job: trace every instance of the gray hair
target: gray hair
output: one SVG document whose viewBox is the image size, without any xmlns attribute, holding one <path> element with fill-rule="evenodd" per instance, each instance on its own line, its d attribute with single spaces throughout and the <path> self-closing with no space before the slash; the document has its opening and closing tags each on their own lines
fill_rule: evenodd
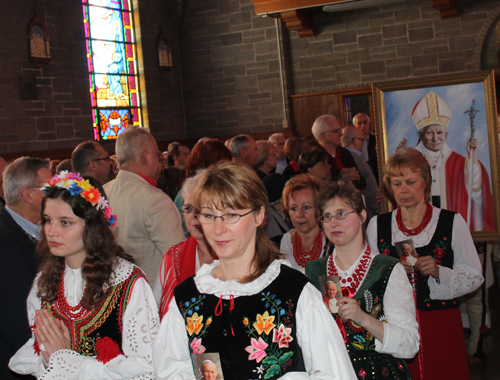
<svg viewBox="0 0 500 380">
<path fill-rule="evenodd" d="M 26 157 L 21 157 L 8 165 L 3 175 L 3 184 L 4 194 L 7 205 L 16 205 L 22 200 L 22 193 L 27 187 L 41 185 L 39 182 L 38 170 L 45 168 L 50 170 L 50 159 L 43 160 L 38 158 Z"/>
<path fill-rule="evenodd" d="M 85 142 L 81 143 L 76 147 L 72 153 L 71 158 L 72 165 L 75 172 L 80 173 L 85 173 L 90 162 L 95 159 L 99 158 L 99 153 L 96 148 L 98 143 L 90 140 Z"/>
<path fill-rule="evenodd" d="M 356 119 L 360 116 L 365 116 L 367 117 L 369 122 L 371 122 L 369 115 L 368 115 L 364 113 L 360 113 L 356 114 L 353 118 L 353 122 L 354 126 L 355 124 Z"/>
<path fill-rule="evenodd" d="M 152 136 L 146 129 L 133 126 L 128 126 L 118 137 L 116 143 L 116 150 L 118 165 L 123 165 L 124 163 L 135 162 L 144 150 L 149 150 Z"/>
<path fill-rule="evenodd" d="M 314 123 L 311 130 L 313 135 L 317 141 L 320 141 L 321 133 L 325 132 L 328 128 L 328 126 L 329 122 L 333 121 L 337 121 L 336 117 L 333 115 L 322 115 L 317 118 Z"/>
<path fill-rule="evenodd" d="M 353 126 L 345 126 L 343 130 L 343 135 L 341 138 L 342 146 L 344 147 L 349 146 L 352 142 L 354 137 L 357 137 L 358 133 L 359 133 L 357 128 Z"/>
<path fill-rule="evenodd" d="M 249 137 L 251 136 L 247 135 L 243 134 L 244 135 L 239 135 L 232 138 L 230 144 L 229 148 L 231 152 L 233 157 L 236 158 L 238 157 L 241 149 L 244 148 L 248 149 L 249 147 Z"/>
<path fill-rule="evenodd" d="M 199 169 L 194 176 L 187 178 L 184 182 L 182 187 L 183 191 L 183 192 L 190 191 L 195 189 L 201 177 L 201 176 L 206 169 Z"/>
<path fill-rule="evenodd" d="M 286 139 L 283 133 L 275 133 L 271 135 L 270 135 L 268 139 L 268 141 L 272 142 L 273 143 L 276 137 L 282 137 Z"/>
<path fill-rule="evenodd" d="M 257 146 L 258 156 L 255 167 L 257 168 L 261 166 L 269 157 L 270 152 L 274 147 L 273 143 L 267 140 L 260 140 L 256 142 Z"/>
</svg>

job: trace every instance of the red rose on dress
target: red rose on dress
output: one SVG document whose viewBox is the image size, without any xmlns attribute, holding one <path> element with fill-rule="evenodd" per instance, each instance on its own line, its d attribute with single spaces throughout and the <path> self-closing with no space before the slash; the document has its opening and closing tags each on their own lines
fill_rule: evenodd
<svg viewBox="0 0 500 380">
<path fill-rule="evenodd" d="M 438 259 L 433 260 L 439 265 L 441 264 L 441 261 Z"/>
<path fill-rule="evenodd" d="M 445 251 L 441 248 L 436 248 L 434 251 L 434 255 L 439 259 L 440 259 L 445 255 Z"/>
<path fill-rule="evenodd" d="M 388 249 L 384 249 L 382 253 L 385 255 L 389 255 L 390 253 L 390 251 Z"/>
</svg>

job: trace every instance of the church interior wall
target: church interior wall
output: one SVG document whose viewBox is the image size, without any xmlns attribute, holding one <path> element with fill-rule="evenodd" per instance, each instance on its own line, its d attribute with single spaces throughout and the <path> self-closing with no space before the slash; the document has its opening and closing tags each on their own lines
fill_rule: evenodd
<svg viewBox="0 0 500 380">
<path fill-rule="evenodd" d="M 181 1 L 139 0 L 139 7 L 149 126 L 158 141 L 194 140 L 204 136 L 228 136 L 244 133 L 256 134 L 283 129 L 283 113 L 275 19 L 256 16 L 251 0 L 187 0 Z M 289 95 L 304 94 L 369 86 L 371 82 L 417 78 L 443 74 L 456 74 L 478 70 L 478 36 L 493 12 L 500 13 L 498 0 L 464 0 L 459 2 L 459 18 L 442 20 L 430 0 L 418 0 L 399 4 L 331 14 L 319 13 L 314 16 L 315 37 L 299 38 L 296 32 L 282 27 L 287 107 Z M 68 149 L 93 136 L 81 1 L 77 0 L 0 0 L 3 11 L 0 17 L 0 147 L 0 154 Z M 29 62 L 27 31 L 35 5 L 46 24 L 51 44 L 51 62 L 39 69 Z M 163 75 L 157 68 L 156 41 L 161 25 L 173 50 L 174 70 Z M 21 100 L 21 92 L 27 90 L 34 84 L 36 100 Z M 184 5 L 182 19 L 172 13 L 171 3 Z"/>
</svg>

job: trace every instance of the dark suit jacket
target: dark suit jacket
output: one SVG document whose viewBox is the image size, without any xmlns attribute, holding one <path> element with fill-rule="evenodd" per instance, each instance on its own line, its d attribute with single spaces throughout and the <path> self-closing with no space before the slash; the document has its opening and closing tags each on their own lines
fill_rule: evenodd
<svg viewBox="0 0 500 380">
<path fill-rule="evenodd" d="M 367 161 L 372 170 L 375 177 L 377 181 L 379 184 L 378 167 L 377 155 L 376 144 L 376 136 L 370 132 L 368 139 L 368 161 Z"/>
<path fill-rule="evenodd" d="M 28 322 L 26 301 L 34 279 L 37 273 L 38 261 L 36 250 L 36 244 L 14 220 L 4 208 L 0 206 L 0 301 L 1 305 L 0 310 L 0 379 L 34 379 L 34 377 L 18 375 L 8 369 L 8 362 L 20 347 L 26 343 L 31 336 L 31 330 Z"/>
<path fill-rule="evenodd" d="M 337 147 L 340 151 L 340 158 L 342 162 L 346 168 L 350 168 L 354 167 L 359 171 L 353 157 L 352 156 L 350 151 L 342 147 Z M 332 176 L 332 180 L 336 181 L 341 179 L 340 170 L 335 163 L 335 160 L 331 158 L 330 154 L 323 149 L 321 145 L 318 146 L 324 150 L 331 159 L 330 160 Z M 364 177 L 363 178 L 360 173 L 360 179 L 352 182 L 358 190 L 364 190 L 366 187 L 366 181 Z"/>
</svg>

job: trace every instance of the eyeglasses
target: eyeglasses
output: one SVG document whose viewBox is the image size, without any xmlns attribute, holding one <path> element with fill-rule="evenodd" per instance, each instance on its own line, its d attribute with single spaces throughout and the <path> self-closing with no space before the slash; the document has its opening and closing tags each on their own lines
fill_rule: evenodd
<svg viewBox="0 0 500 380">
<path fill-rule="evenodd" d="M 107 157 L 95 159 L 90 160 L 92 161 L 112 161 L 112 158 L 108 156 Z"/>
<path fill-rule="evenodd" d="M 332 214 L 327 213 L 322 216 L 318 218 L 318 221 L 322 223 L 328 223 L 334 218 L 337 220 L 342 220 L 346 219 L 348 215 L 357 212 L 355 211 L 349 211 L 351 212 L 345 211 L 340 211 L 336 213 L 332 215 Z"/>
<path fill-rule="evenodd" d="M 257 210 L 260 207 L 257 207 L 252 210 L 244 214 L 230 213 L 225 214 L 220 216 L 217 216 L 213 214 L 203 213 L 195 214 L 195 218 L 197 218 L 200 223 L 205 224 L 209 224 L 214 223 L 217 218 L 220 218 L 224 222 L 229 224 L 233 224 L 238 223 L 241 217 L 248 215 Z"/>
<path fill-rule="evenodd" d="M 34 189 L 42 190 L 43 185 L 40 185 L 36 186 L 29 186 L 25 188 Z"/>
<path fill-rule="evenodd" d="M 159 158 L 159 162 L 163 163 L 167 161 L 167 159 L 163 158 Z"/>
<path fill-rule="evenodd" d="M 194 207 L 190 205 L 185 205 L 181 207 L 181 212 L 185 214 L 187 214 L 191 213 L 194 209 Z"/>
</svg>

